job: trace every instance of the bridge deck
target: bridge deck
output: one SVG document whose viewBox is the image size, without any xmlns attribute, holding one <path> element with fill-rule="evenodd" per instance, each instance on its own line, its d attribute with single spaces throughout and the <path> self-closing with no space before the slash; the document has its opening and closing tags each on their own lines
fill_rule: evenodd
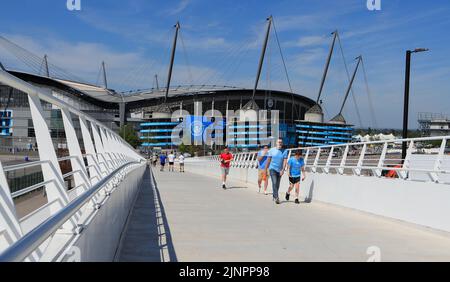
<svg viewBox="0 0 450 282">
<path fill-rule="evenodd" d="M 229 183 L 231 189 L 221 190 L 219 180 L 209 177 L 190 173 L 168 172 L 160 172 L 154 168 L 154 174 L 157 185 L 153 188 L 150 173 L 148 173 L 134 209 L 125 235 L 119 260 L 128 261 L 155 260 L 206 261 L 365 261 L 370 257 L 366 252 L 369 246 L 376 246 L 380 248 L 382 261 L 405 261 L 450 260 L 450 236 L 446 233 L 437 232 L 421 227 L 344 208 L 317 202 L 296 204 L 291 201 L 276 205 L 271 201 L 271 196 L 256 193 L 256 187 L 241 183 L 233 182 Z"/>
</svg>

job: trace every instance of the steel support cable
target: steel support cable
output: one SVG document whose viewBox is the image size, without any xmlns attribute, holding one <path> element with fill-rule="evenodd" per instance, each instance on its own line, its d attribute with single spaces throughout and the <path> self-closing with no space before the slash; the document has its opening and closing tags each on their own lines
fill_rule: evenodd
<svg viewBox="0 0 450 282">
<path fill-rule="evenodd" d="M 283 65 L 286 77 L 289 87 L 291 93 L 293 94 L 293 90 L 292 89 L 290 80 L 288 72 L 285 61 L 281 46 L 278 35 L 277 30 L 275 25 L 275 21 L 272 22 L 272 23 L 275 34 L 276 41 L 278 46 L 279 50 Z"/>
<path fill-rule="evenodd" d="M 242 54 L 242 49 L 247 48 L 249 45 L 249 40 L 245 41 L 244 40 L 244 44 L 239 44 L 235 45 L 233 49 L 227 55 L 224 59 L 223 62 L 220 67 L 221 71 L 222 72 L 215 72 L 213 76 L 209 78 L 211 82 L 217 83 L 218 80 L 220 80 L 220 76 L 225 77 L 227 77 L 234 64 L 236 64 L 239 58 L 241 58 L 243 53 Z"/>
<path fill-rule="evenodd" d="M 156 61 L 151 61 L 150 65 L 144 64 L 142 64 L 136 69 L 128 71 L 126 76 L 115 83 L 115 84 L 124 88 L 133 88 L 137 89 L 143 87 L 143 85 L 139 85 L 139 82 L 144 80 L 149 77 L 148 76 L 150 72 L 154 67 Z"/>
<path fill-rule="evenodd" d="M 239 58 L 240 45 L 235 47 L 226 57 L 225 55 L 223 60 L 214 68 L 219 69 L 220 69 L 220 71 L 216 71 L 212 73 L 209 77 L 207 77 L 206 83 L 215 85 L 216 84 L 217 84 L 220 79 L 228 76 L 229 71 L 233 65 L 237 60 L 237 58 Z"/>
<path fill-rule="evenodd" d="M 136 67 L 127 71 L 126 74 L 119 79 L 116 84 L 120 85 L 124 85 L 128 88 L 140 88 L 141 86 L 137 84 L 138 79 L 142 78 L 143 77 L 138 75 L 144 73 L 147 69 L 151 70 L 158 62 L 161 62 L 160 67 L 157 73 L 159 73 L 164 63 L 165 58 L 169 52 L 170 51 L 170 47 L 168 45 L 164 52 L 162 57 L 162 61 L 157 60 L 153 60 L 150 66 L 148 68 L 146 63 L 143 63 Z M 168 43 L 171 30 L 171 29 L 169 29 L 165 34 L 164 38 L 166 43 L 167 41 Z"/>
<path fill-rule="evenodd" d="M 350 83 L 350 75 L 345 57 L 339 34 L 337 34 L 338 43 L 339 45 L 341 54 L 344 64 L 348 80 Z M 352 98 L 355 108 L 358 120 L 360 127 L 362 127 L 362 121 L 361 117 L 357 103 L 354 93 L 353 89 L 353 85 L 350 90 Z"/>
<path fill-rule="evenodd" d="M 118 85 L 122 85 L 120 86 L 130 89 L 128 88 L 133 88 L 137 89 L 143 87 L 143 85 L 139 85 L 139 81 L 146 80 L 144 79 L 149 77 L 150 72 L 156 68 L 156 64 L 160 62 L 157 60 L 152 60 L 150 64 L 145 64 L 147 63 L 140 64 L 138 68 L 132 69 L 128 71 L 126 76 L 124 76 L 120 81 L 119 79 Z M 169 49 L 170 48 L 166 48 L 165 56 L 167 56 Z M 162 65 L 163 63 L 161 60 L 160 64 Z M 161 70 L 161 65 L 160 68 Z"/>
<path fill-rule="evenodd" d="M 227 60 L 222 72 L 221 73 L 217 72 L 214 77 L 214 84 L 218 84 L 218 83 L 221 78 L 224 80 L 224 85 L 226 81 L 230 81 L 234 73 L 241 64 L 247 53 L 248 55 L 249 47 L 248 49 L 249 44 L 244 44 L 246 45 L 241 45 L 237 48 L 233 54 L 234 55 Z M 246 50 L 243 53 L 242 50 Z"/>
<path fill-rule="evenodd" d="M 32 69 L 35 73 L 39 74 L 43 63 L 42 58 L 29 51 L 15 43 L 1 36 L 0 37 L 0 41 L 1 45 L 14 55 L 17 58 L 23 62 Z M 74 80 L 85 81 L 85 80 L 80 78 L 61 68 L 53 64 L 49 63 L 49 68 L 51 67 L 53 73 L 61 78 L 65 78 L 70 80 Z"/>
<path fill-rule="evenodd" d="M 378 128 L 378 126 L 374 109 L 373 104 L 371 92 L 368 83 L 368 81 L 366 72 L 364 62 L 365 61 L 361 60 L 364 78 L 366 89 L 366 90 L 368 97 L 370 112 L 374 127 L 377 128 Z"/>
<path fill-rule="evenodd" d="M 145 70 L 147 65 L 145 64 L 141 64 L 138 69 L 130 70 L 127 75 L 123 80 L 122 78 L 122 84 L 129 84 L 128 88 L 137 88 L 135 89 L 141 88 L 141 85 L 138 85 L 138 77 L 141 78 L 137 73 L 142 74 Z M 160 60 L 154 60 L 151 65 L 151 67 L 156 69 L 158 67 L 156 66 L 159 62 L 159 67 L 156 73 L 161 73 L 161 70 L 166 66 L 166 62 L 165 62 L 170 52 L 170 47 L 168 44 L 164 50 L 163 54 L 160 58 Z M 171 30 L 166 31 L 165 42 L 169 42 L 169 38 L 171 31 Z M 162 78 L 164 77 L 160 76 L 158 77 Z"/>
<path fill-rule="evenodd" d="M 225 83 L 227 86 L 230 82 L 233 74 L 236 74 L 240 67 L 241 67 L 243 60 L 239 58 L 235 67 L 230 73 L 229 75 L 225 77 Z M 249 48 L 245 48 L 243 54 L 242 52 L 242 57 L 245 58 L 248 54 L 250 49 Z"/>
<path fill-rule="evenodd" d="M 220 79 L 219 75 L 223 75 L 222 76 L 226 82 L 230 81 L 232 76 L 234 74 L 232 70 L 237 70 L 244 60 L 245 56 L 247 55 L 251 48 L 250 47 L 252 43 L 252 39 L 249 38 L 242 43 L 244 44 L 235 45 L 235 47 L 233 50 L 225 60 L 226 64 L 223 69 L 222 73 L 216 72 L 214 78 L 218 80 Z M 244 52 L 241 51 L 244 50 Z"/>
<path fill-rule="evenodd" d="M 5 47 L 8 51 L 12 53 L 13 57 L 14 56 L 21 61 L 26 65 L 32 70 L 36 73 L 39 71 L 40 62 L 36 62 L 34 58 L 25 53 L 21 52 L 18 50 L 10 49 L 7 47 Z"/>
<path fill-rule="evenodd" d="M 237 45 L 233 45 L 233 46 L 228 48 L 225 52 L 225 55 L 216 57 L 217 58 L 219 58 L 209 65 L 213 68 L 216 68 L 228 59 L 230 53 L 231 54 L 236 48 L 237 50 Z M 212 77 L 216 75 L 216 72 L 209 70 L 211 69 L 206 69 L 196 78 L 195 83 L 196 84 L 207 84 L 204 82 L 206 82 Z"/>
<path fill-rule="evenodd" d="M 291 110 L 292 122 L 294 119 L 294 93 L 292 88 L 291 83 L 288 72 L 284 57 L 279 39 L 278 33 L 276 28 L 275 21 L 273 21 L 273 26 L 275 34 L 276 41 L 278 46 L 284 69 L 286 77 L 289 87 L 291 94 L 291 100 L 292 98 L 291 105 Z M 297 114 L 297 118 L 300 119 L 300 118 Z"/>
<path fill-rule="evenodd" d="M 186 48 L 183 38 L 182 33 L 184 32 L 180 31 L 179 33 L 179 37 L 181 42 L 183 53 L 184 58 L 188 73 L 188 77 L 190 81 L 190 84 L 193 85 L 194 83 L 193 76 L 190 68 L 190 64 Z"/>
</svg>

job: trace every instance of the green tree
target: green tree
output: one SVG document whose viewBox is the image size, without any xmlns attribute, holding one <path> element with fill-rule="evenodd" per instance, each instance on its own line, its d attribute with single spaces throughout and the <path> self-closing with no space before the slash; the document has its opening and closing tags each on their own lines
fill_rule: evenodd
<svg viewBox="0 0 450 282">
<path fill-rule="evenodd" d="M 134 148 L 137 148 L 141 143 L 141 142 L 135 130 L 132 125 L 125 124 L 127 125 L 122 126 L 119 131 L 120 136 Z"/>
<path fill-rule="evenodd" d="M 187 152 L 188 150 L 187 146 L 183 143 L 179 145 L 178 148 L 179 152 L 183 154 Z"/>
</svg>

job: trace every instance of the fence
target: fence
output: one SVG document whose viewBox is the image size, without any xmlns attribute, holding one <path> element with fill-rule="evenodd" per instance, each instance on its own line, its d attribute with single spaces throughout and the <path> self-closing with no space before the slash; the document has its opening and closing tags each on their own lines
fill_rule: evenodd
<svg viewBox="0 0 450 282">
<path fill-rule="evenodd" d="M 13 76 L 7 72 L 0 70 L 0 82 L 22 92 L 27 95 L 38 148 L 39 160 L 4 167 L 0 161 L 0 261 L 49 261 L 68 260 L 67 256 L 69 249 L 83 239 L 83 234 L 88 230 L 104 229 L 104 237 L 91 237 L 91 246 L 94 239 L 98 250 L 95 254 L 82 247 L 79 258 L 85 260 L 96 258 L 102 260 L 110 260 L 114 250 L 114 244 L 118 242 L 119 236 L 140 183 L 145 167 L 145 160 L 117 134 L 90 116 L 53 96 L 53 90 L 38 88 Z M 49 104 L 61 110 L 65 135 L 67 140 L 68 156 L 57 158 L 49 129 L 43 114 L 43 104 Z M 16 199 L 42 189 L 42 199 L 30 198 L 26 206 L 37 205 L 34 209 L 25 215 L 18 215 Z M 33 178 L 35 183 L 18 183 L 9 175 L 30 176 L 25 171 L 40 175 Z M 73 123 L 73 116 L 80 122 L 82 142 L 84 147 L 83 154 Z M 109 241 L 109 250 L 100 249 Z M 102 222 L 101 226 L 96 226 L 95 222 Z"/>
</svg>

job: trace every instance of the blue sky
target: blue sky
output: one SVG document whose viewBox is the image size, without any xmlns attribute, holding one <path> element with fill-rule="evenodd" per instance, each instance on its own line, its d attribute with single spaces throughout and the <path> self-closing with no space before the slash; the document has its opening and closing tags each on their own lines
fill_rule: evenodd
<svg viewBox="0 0 450 282">
<path fill-rule="evenodd" d="M 441 112 L 450 114 L 450 60 L 449 56 L 450 32 L 450 4 L 448 0 L 420 1 L 381 0 L 381 11 L 368 11 L 365 0 L 319 1 L 293 0 L 249 0 L 245 1 L 181 0 L 162 1 L 134 0 L 129 1 L 81 0 L 81 11 L 66 10 L 66 0 L 19 0 L 2 3 L 2 16 L 0 20 L 0 34 L 40 56 L 48 54 L 50 62 L 65 69 L 91 83 L 97 83 L 101 60 L 106 60 L 110 87 L 120 90 L 151 88 L 154 84 L 153 75 L 158 74 L 162 85 L 165 80 L 174 25 L 178 19 L 182 27 L 173 76 L 173 84 L 218 84 L 248 87 L 253 85 L 266 23 L 266 16 L 273 15 L 294 92 L 315 99 L 331 38 L 330 33 L 337 28 L 340 32 L 347 63 L 352 72 L 355 56 L 363 55 L 375 111 L 376 123 L 379 127 L 400 128 L 402 121 L 404 70 L 404 50 L 419 47 L 430 47 L 430 52 L 413 55 L 412 70 L 410 127 L 417 127 L 417 112 Z M 338 111 L 348 82 L 342 57 L 336 48 L 323 94 L 326 117 L 332 118 Z M 259 88 L 289 90 L 275 38 L 272 33 Z M 359 72 L 354 85 L 354 92 L 364 127 L 376 125 L 371 116 L 363 74 Z M 0 60 L 9 68 L 29 70 L 25 65 L 0 48 Z M 344 113 L 347 120 L 359 126 L 353 98 L 349 98 Z"/>
</svg>

